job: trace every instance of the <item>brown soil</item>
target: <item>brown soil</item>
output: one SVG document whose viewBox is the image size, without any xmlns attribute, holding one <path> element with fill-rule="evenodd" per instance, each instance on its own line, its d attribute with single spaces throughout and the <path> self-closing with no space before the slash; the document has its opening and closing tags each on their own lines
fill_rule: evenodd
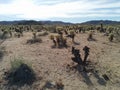
<svg viewBox="0 0 120 90">
<path fill-rule="evenodd" d="M 6 50 L 6 52 L 4 58 L 0 60 L 0 77 L 1 75 L 0 82 L 0 90 L 42 90 L 42 88 L 45 84 L 48 81 L 52 83 L 54 83 L 60 79 L 62 79 L 62 81 L 64 85 L 64 90 L 119 90 L 120 86 L 120 43 L 116 42 L 109 42 L 107 37 L 100 33 L 95 32 L 94 37 L 97 41 L 87 41 L 88 34 L 78 34 L 75 38 L 75 42 L 77 42 L 77 44 L 72 44 L 71 39 L 68 39 L 68 43 L 70 47 L 66 48 L 58 49 L 60 48 L 52 48 L 50 47 L 54 44 L 53 43 L 49 38 L 49 36 L 41 36 L 42 42 L 43 43 L 30 44 L 26 44 L 27 40 L 31 38 L 32 38 L 32 33 L 28 32 L 26 32 L 23 37 L 19 38 L 15 38 L 15 37 L 8 39 L 2 43 L 2 46 L 5 46 Z M 33 68 L 37 75 L 37 79 L 33 84 L 32 86 L 28 86 L 26 85 L 22 87 L 18 87 L 14 86 L 10 87 L 6 86 L 5 82 L 2 78 L 4 72 L 10 68 L 10 61 L 15 57 L 20 57 L 20 56 L 24 58 L 27 63 L 31 63 Z M 66 68 L 67 64 L 71 64 L 72 62 L 71 58 L 72 56 L 71 52 L 71 48 L 73 45 L 78 49 L 80 49 L 82 58 L 83 58 L 84 53 L 82 49 L 83 49 L 83 47 L 87 45 L 90 49 L 90 54 L 88 60 L 94 63 L 95 70 L 98 70 L 97 74 L 91 72 L 87 73 L 83 72 L 75 72 L 71 70 L 69 72 Z M 105 74 L 111 79 L 109 81 L 105 81 L 102 75 Z M 53 90 L 53 88 L 44 88 L 44 90 Z"/>
</svg>

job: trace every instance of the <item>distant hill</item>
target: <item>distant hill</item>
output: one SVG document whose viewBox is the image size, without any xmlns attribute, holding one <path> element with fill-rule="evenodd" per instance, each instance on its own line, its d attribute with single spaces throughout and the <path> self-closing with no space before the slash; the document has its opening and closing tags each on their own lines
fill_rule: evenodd
<svg viewBox="0 0 120 90">
<path fill-rule="evenodd" d="M 19 21 L 0 21 L 0 25 L 46 25 L 44 24 L 49 25 L 69 25 L 73 23 L 59 21 L 42 21 L 28 20 L 21 20 Z"/>
<path fill-rule="evenodd" d="M 116 21 L 106 20 L 91 20 L 93 21 L 89 21 L 81 23 L 81 24 L 85 24 L 89 25 L 90 24 L 94 25 L 98 25 L 102 23 L 102 24 L 111 25 L 115 25 L 120 24 L 120 21 Z"/>
<path fill-rule="evenodd" d="M 73 23 L 58 21 L 42 21 L 28 20 L 21 20 L 19 21 L 0 21 L 0 25 L 68 25 L 73 24 Z M 86 25 L 86 24 L 89 25 L 98 25 L 102 23 L 108 25 L 118 25 L 119 24 L 120 26 L 120 21 L 116 21 L 106 20 L 92 20 L 90 21 L 85 22 L 81 23 L 77 23 L 79 24 Z"/>
</svg>

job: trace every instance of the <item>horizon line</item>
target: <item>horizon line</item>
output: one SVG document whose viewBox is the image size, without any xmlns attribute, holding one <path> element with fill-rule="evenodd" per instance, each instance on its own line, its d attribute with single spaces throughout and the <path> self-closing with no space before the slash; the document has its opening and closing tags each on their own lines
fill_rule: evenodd
<svg viewBox="0 0 120 90">
<path fill-rule="evenodd" d="M 18 19 L 14 20 L 3 20 L 1 21 L 0 19 L 0 22 L 8 22 L 21 21 L 37 21 L 37 22 L 41 21 L 45 21 L 58 22 L 71 23 L 82 23 L 92 21 L 111 21 L 120 22 L 120 20 L 115 20 L 105 19 L 107 20 L 103 19 L 96 19 L 98 20 L 94 19 L 96 20 L 92 19 L 94 20 L 89 20 L 78 22 L 72 22 L 59 20 L 40 20 L 28 19 L 30 20 L 26 19 L 16 20 Z"/>
</svg>

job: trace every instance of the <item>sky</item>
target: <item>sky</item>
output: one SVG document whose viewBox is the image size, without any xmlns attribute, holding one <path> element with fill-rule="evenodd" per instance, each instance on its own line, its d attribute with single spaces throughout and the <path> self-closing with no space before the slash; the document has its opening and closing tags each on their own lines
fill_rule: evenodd
<svg viewBox="0 0 120 90">
<path fill-rule="evenodd" d="M 38 20 L 36 21 L 44 20 L 61 21 L 67 22 L 78 23 L 87 21 L 92 20 L 107 20 L 120 21 L 120 0 L 0 0 L 0 21 L 5 21 L 22 20 Z"/>
</svg>

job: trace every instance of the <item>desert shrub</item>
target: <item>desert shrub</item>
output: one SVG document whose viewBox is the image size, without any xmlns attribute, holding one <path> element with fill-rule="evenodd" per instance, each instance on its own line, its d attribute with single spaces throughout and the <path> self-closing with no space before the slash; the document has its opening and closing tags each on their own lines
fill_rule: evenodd
<svg viewBox="0 0 120 90">
<path fill-rule="evenodd" d="M 14 58 L 13 62 L 12 60 L 11 63 L 11 70 L 14 70 L 18 68 L 18 66 L 19 68 L 21 64 L 24 63 L 25 63 L 23 59 L 24 58 L 18 57 L 20 58 Z"/>
<path fill-rule="evenodd" d="M 45 26 L 46 30 L 52 33 L 57 33 L 56 26 L 46 26 L 46 28 Z"/>
<path fill-rule="evenodd" d="M 27 64 L 25 63 L 23 58 L 14 58 L 13 62 L 12 60 L 11 62 L 11 66 L 10 70 L 7 71 L 7 74 L 5 74 L 5 78 L 8 82 L 9 84 L 14 85 L 23 85 L 28 84 L 28 85 L 33 83 L 33 82 L 36 78 L 35 74 L 31 66 L 29 65 L 31 64 Z"/>
</svg>

